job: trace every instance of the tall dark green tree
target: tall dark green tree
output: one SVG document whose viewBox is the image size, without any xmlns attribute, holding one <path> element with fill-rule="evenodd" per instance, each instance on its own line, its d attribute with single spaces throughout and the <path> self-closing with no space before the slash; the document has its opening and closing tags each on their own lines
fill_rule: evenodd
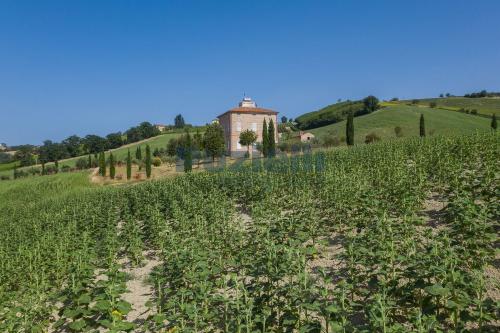
<svg viewBox="0 0 500 333">
<path fill-rule="evenodd" d="M 185 126 L 185 122 L 183 116 L 180 114 L 179 114 L 175 117 L 174 122 L 174 127 L 177 128 L 183 128 Z"/>
<path fill-rule="evenodd" d="M 186 134 L 184 148 L 184 172 L 188 173 L 192 171 L 192 141 L 191 136 L 187 130 Z"/>
<path fill-rule="evenodd" d="M 115 173 L 116 171 L 115 166 L 115 162 L 114 157 L 112 153 L 110 153 L 109 158 L 109 170 L 110 178 L 113 179 L 115 178 Z"/>
<path fill-rule="evenodd" d="M 354 145 L 354 115 L 352 110 L 350 110 L 348 114 L 346 125 L 346 142 L 348 146 L 350 146 Z"/>
<path fill-rule="evenodd" d="M 494 113 L 493 112 L 491 122 L 491 126 L 492 130 L 496 131 L 497 127 L 497 123 L 496 114 Z"/>
<path fill-rule="evenodd" d="M 105 155 L 103 151 L 102 150 L 99 154 L 99 174 L 103 177 L 107 176 L 106 175 L 106 166 Z"/>
<path fill-rule="evenodd" d="M 268 125 L 268 157 L 274 157 L 276 154 L 276 144 L 275 127 L 273 119 L 271 118 Z"/>
<path fill-rule="evenodd" d="M 142 154 L 141 147 L 139 146 L 137 146 L 135 156 L 138 161 L 141 161 L 142 159 Z"/>
<path fill-rule="evenodd" d="M 425 115 L 421 114 L 420 119 L 420 124 L 419 128 L 420 132 L 420 137 L 425 137 L 426 133 L 425 135 L 425 123 L 424 116 Z"/>
<path fill-rule="evenodd" d="M 55 173 L 58 173 L 59 169 L 59 163 L 57 159 L 54 161 L 55 171 Z"/>
<path fill-rule="evenodd" d="M 128 150 L 127 159 L 127 163 L 126 167 L 127 173 L 127 180 L 130 180 L 131 178 L 131 171 L 132 161 L 131 156 L 130 149 Z"/>
<path fill-rule="evenodd" d="M 146 145 L 146 155 L 145 160 L 146 174 L 147 178 L 150 178 L 151 176 L 152 161 L 151 152 L 149 145 Z"/>
<path fill-rule="evenodd" d="M 262 131 L 262 152 L 265 158 L 266 157 L 268 156 L 269 148 L 269 135 L 268 128 L 267 124 L 266 119 L 264 119 Z"/>
</svg>

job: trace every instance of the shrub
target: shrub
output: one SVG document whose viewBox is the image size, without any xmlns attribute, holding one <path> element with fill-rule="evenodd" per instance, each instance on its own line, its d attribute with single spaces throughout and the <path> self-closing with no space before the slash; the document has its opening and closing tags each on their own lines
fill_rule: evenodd
<svg viewBox="0 0 500 333">
<path fill-rule="evenodd" d="M 328 147 L 339 146 L 341 142 L 340 143 L 340 139 L 337 136 L 332 135 L 325 137 L 323 140 L 323 145 L 324 147 Z"/>
<path fill-rule="evenodd" d="M 154 157 L 152 161 L 152 165 L 156 167 L 157 167 L 161 166 L 162 162 L 161 158 L 159 157 Z"/>
<path fill-rule="evenodd" d="M 413 99 L 411 103 L 412 104 L 419 104 L 419 100 L 417 99 Z"/>
<path fill-rule="evenodd" d="M 76 162 L 75 167 L 76 165 L 76 168 L 81 170 L 86 169 L 89 167 L 88 158 L 79 158 Z"/>
<path fill-rule="evenodd" d="M 380 137 L 375 133 L 372 132 L 372 133 L 367 134 L 365 138 L 365 143 L 367 144 L 375 142 L 380 141 Z"/>
<path fill-rule="evenodd" d="M 476 115 L 478 114 L 478 111 L 476 109 L 472 109 L 474 110 L 471 110 L 471 114 Z"/>
<path fill-rule="evenodd" d="M 6 175 L 1 175 L 0 178 L 0 180 L 10 180 L 10 177 Z"/>
<path fill-rule="evenodd" d="M 71 167 L 68 165 L 63 165 L 61 168 L 61 172 L 67 172 L 71 171 Z"/>
<path fill-rule="evenodd" d="M 176 163 L 177 159 L 175 157 L 171 156 L 166 156 L 161 159 L 163 163 L 165 163 L 169 166 L 174 166 Z"/>
<path fill-rule="evenodd" d="M 430 102 L 429 104 L 430 108 L 436 108 L 437 107 L 437 103 L 435 102 Z"/>
<path fill-rule="evenodd" d="M 402 129 L 400 126 L 396 126 L 394 129 L 396 137 L 401 137 L 403 136 Z"/>
<path fill-rule="evenodd" d="M 287 142 L 280 142 L 278 145 L 278 149 L 282 152 L 289 152 L 290 150 L 290 144 Z"/>
</svg>

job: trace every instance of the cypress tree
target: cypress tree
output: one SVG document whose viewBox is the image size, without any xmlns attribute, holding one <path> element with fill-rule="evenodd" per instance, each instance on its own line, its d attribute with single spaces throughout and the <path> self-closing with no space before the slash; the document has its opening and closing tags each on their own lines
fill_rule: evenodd
<svg viewBox="0 0 500 333">
<path fill-rule="evenodd" d="M 103 177 L 107 176 L 106 175 L 106 168 L 105 155 L 103 151 L 101 151 L 99 155 L 99 174 Z"/>
<path fill-rule="evenodd" d="M 496 131 L 497 127 L 497 122 L 496 115 L 494 112 L 492 115 L 491 126 L 492 130 Z"/>
<path fill-rule="evenodd" d="M 184 154 L 184 172 L 191 172 L 192 170 L 192 141 L 189 132 L 187 132 L 186 135 L 185 147 L 183 148 L 185 149 Z"/>
<path fill-rule="evenodd" d="M 109 168 L 110 178 L 113 179 L 115 178 L 115 164 L 114 157 L 112 153 L 110 153 L 109 159 L 109 163 L 110 167 Z"/>
<path fill-rule="evenodd" d="M 130 149 L 128 150 L 127 161 L 127 167 L 126 165 L 127 171 L 127 180 L 130 180 L 131 178 L 131 165 L 132 163 L 131 158 Z"/>
<path fill-rule="evenodd" d="M 268 128 L 267 124 L 266 119 L 264 119 L 262 133 L 262 152 L 265 158 L 266 157 L 268 156 L 269 146 L 269 142 L 268 137 L 269 133 L 268 132 Z"/>
<path fill-rule="evenodd" d="M 146 174 L 147 178 L 150 178 L 151 176 L 151 165 L 152 161 L 151 156 L 151 150 L 149 146 L 150 145 L 146 145 L 146 153 L 145 160 Z"/>
<path fill-rule="evenodd" d="M 138 161 L 142 160 L 142 153 L 140 145 L 139 147 L 138 145 L 136 151 L 135 156 Z"/>
<path fill-rule="evenodd" d="M 54 162 L 55 168 L 55 173 L 58 173 L 59 169 L 59 164 L 57 158 Z"/>
<path fill-rule="evenodd" d="M 425 115 L 421 114 L 420 119 L 420 137 L 425 137 L 425 125 L 424 116 Z"/>
<path fill-rule="evenodd" d="M 347 145 L 351 146 L 354 145 L 354 126 L 353 122 L 354 116 L 352 110 L 350 110 L 347 118 L 346 127 L 346 141 Z"/>
<path fill-rule="evenodd" d="M 88 158 L 88 168 L 91 168 L 92 167 L 92 163 L 91 156 L 89 153 Z"/>
<path fill-rule="evenodd" d="M 276 153 L 275 131 L 275 128 L 274 123 L 272 117 L 268 125 L 268 156 L 270 157 L 274 157 Z"/>
</svg>

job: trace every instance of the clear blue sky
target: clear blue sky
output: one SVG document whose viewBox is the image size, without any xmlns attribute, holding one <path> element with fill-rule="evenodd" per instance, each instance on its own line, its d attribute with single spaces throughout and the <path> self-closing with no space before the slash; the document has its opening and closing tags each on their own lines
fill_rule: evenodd
<svg viewBox="0 0 500 333">
<path fill-rule="evenodd" d="M 372 93 L 382 99 L 394 97 L 406 98 L 435 96 L 447 92 L 458 94 L 483 89 L 500 91 L 500 1 L 315 1 L 237 1 L 156 1 L 0 0 L 0 141 L 13 145 L 25 143 L 39 144 L 45 139 L 60 140 L 70 135 L 104 134 L 125 129 L 142 121 L 172 123 L 175 115 L 181 113 L 189 123 L 204 124 L 222 112 L 236 105 L 245 92 L 261 106 L 275 109 L 283 115 L 294 117 L 342 99 L 357 99 Z"/>
</svg>

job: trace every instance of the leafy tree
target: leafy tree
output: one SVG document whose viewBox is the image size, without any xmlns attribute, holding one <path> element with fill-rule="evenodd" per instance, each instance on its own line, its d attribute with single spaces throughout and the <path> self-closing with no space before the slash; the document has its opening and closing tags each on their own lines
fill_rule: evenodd
<svg viewBox="0 0 500 333">
<path fill-rule="evenodd" d="M 445 97 L 444 96 L 444 94 L 442 93 L 438 96 L 441 98 Z"/>
<path fill-rule="evenodd" d="M 35 160 L 33 146 L 29 145 L 21 145 L 23 146 L 16 147 L 16 152 L 14 155 L 14 159 L 20 162 L 20 166 L 30 166 L 34 164 L 35 164 Z"/>
<path fill-rule="evenodd" d="M 411 103 L 414 104 L 419 104 L 419 100 L 417 99 L 413 99 Z"/>
<path fill-rule="evenodd" d="M 145 162 L 146 174 L 147 178 L 150 178 L 151 176 L 151 165 L 152 163 L 151 150 L 149 145 L 146 145 L 146 153 Z"/>
<path fill-rule="evenodd" d="M 91 168 L 92 166 L 92 159 L 90 153 L 88 156 L 88 166 L 86 167 Z"/>
<path fill-rule="evenodd" d="M 177 150 L 178 140 L 175 138 L 171 138 L 168 143 L 167 146 L 167 155 L 173 157 L 176 155 Z"/>
<path fill-rule="evenodd" d="M 58 173 L 59 169 L 59 164 L 57 158 L 54 162 L 55 173 Z"/>
<path fill-rule="evenodd" d="M 75 166 L 77 169 L 82 170 L 86 169 L 88 166 L 88 160 L 86 158 L 82 157 L 83 158 L 80 158 L 76 161 Z"/>
<path fill-rule="evenodd" d="M 110 151 L 109 160 L 109 168 L 110 178 L 113 179 L 115 178 L 115 162 L 113 154 Z"/>
<path fill-rule="evenodd" d="M 452 95 L 450 93 L 445 93 L 447 94 L 444 96 L 449 97 Z"/>
<path fill-rule="evenodd" d="M 138 161 L 141 161 L 142 159 L 142 151 L 140 146 L 137 146 L 135 156 Z"/>
<path fill-rule="evenodd" d="M 106 139 L 96 135 L 87 135 L 83 140 L 83 145 L 87 152 L 93 154 L 98 153 L 107 149 L 107 141 Z"/>
<path fill-rule="evenodd" d="M 175 117 L 174 122 L 174 127 L 177 128 L 183 128 L 185 126 L 185 122 L 183 116 L 180 114 L 179 114 Z"/>
<path fill-rule="evenodd" d="M 106 175 L 106 164 L 104 151 L 101 151 L 99 154 L 99 174 L 103 177 L 107 176 Z"/>
<path fill-rule="evenodd" d="M 287 123 L 287 117 L 286 116 L 282 116 L 281 118 L 281 122 L 283 123 Z"/>
<path fill-rule="evenodd" d="M 494 113 L 493 112 L 491 122 L 491 126 L 492 130 L 496 131 L 497 127 L 497 123 L 496 114 Z"/>
<path fill-rule="evenodd" d="M 419 128 L 420 132 L 420 137 L 425 137 L 425 125 L 424 116 L 425 115 L 421 114 L 420 119 L 420 124 Z"/>
<path fill-rule="evenodd" d="M 131 170 L 132 162 L 130 150 L 129 148 L 127 155 L 127 159 L 126 163 L 127 163 L 126 167 L 127 173 L 127 180 L 130 180 L 131 178 Z"/>
<path fill-rule="evenodd" d="M 435 108 L 437 105 L 437 103 L 435 102 L 430 102 L 429 104 L 430 108 Z"/>
<path fill-rule="evenodd" d="M 184 148 L 184 172 L 188 173 L 192 171 L 192 141 L 191 136 L 188 131 L 187 133 L 186 131 L 186 136 Z"/>
<path fill-rule="evenodd" d="M 212 157 L 212 161 L 214 162 L 216 157 L 223 156 L 225 149 L 225 145 L 224 132 L 222 127 L 219 123 L 215 123 L 207 126 L 204 136 L 203 143 L 204 148 L 206 151 L 208 156 Z"/>
<path fill-rule="evenodd" d="M 369 113 L 370 113 L 376 110 L 380 107 L 379 104 L 379 100 L 374 96 L 370 95 L 363 99 L 363 103 L 366 111 Z"/>
<path fill-rule="evenodd" d="M 249 129 L 246 130 L 240 133 L 239 139 L 239 143 L 242 145 L 247 146 L 247 150 L 250 157 L 251 152 L 250 147 L 252 145 L 256 142 L 257 138 L 257 134 L 253 131 Z"/>
<path fill-rule="evenodd" d="M 115 133 L 111 133 L 106 136 L 106 138 L 108 142 L 108 148 L 110 149 L 114 149 L 119 147 L 123 145 L 122 133 L 121 132 L 117 132 Z"/>
<path fill-rule="evenodd" d="M 269 136 L 267 123 L 265 118 L 263 122 L 262 137 L 262 152 L 265 158 L 266 157 L 268 156 L 269 148 Z"/>
<path fill-rule="evenodd" d="M 66 150 L 70 157 L 74 157 L 79 156 L 81 155 L 81 151 L 83 139 L 76 135 L 72 135 L 61 142 L 65 147 Z"/>
<path fill-rule="evenodd" d="M 354 123 L 353 125 L 354 119 L 354 115 L 352 111 L 350 111 L 347 118 L 346 127 L 346 142 L 348 146 L 350 146 L 354 145 Z"/>
<path fill-rule="evenodd" d="M 272 118 L 271 118 L 268 125 L 268 156 L 273 158 L 276 154 L 276 141 L 275 128 L 274 123 Z"/>
</svg>

